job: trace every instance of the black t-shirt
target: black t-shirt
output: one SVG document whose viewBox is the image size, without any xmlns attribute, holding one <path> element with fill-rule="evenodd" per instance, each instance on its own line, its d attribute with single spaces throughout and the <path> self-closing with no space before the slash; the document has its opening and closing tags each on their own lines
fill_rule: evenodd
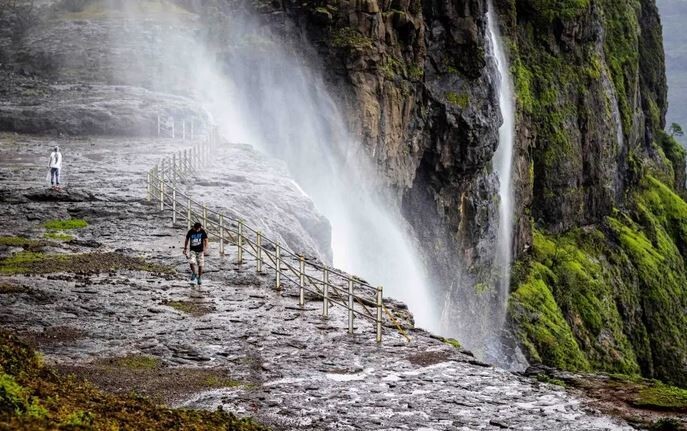
<svg viewBox="0 0 687 431">
<path fill-rule="evenodd" d="M 203 241 L 208 238 L 207 234 L 203 228 L 198 231 L 192 229 L 188 231 L 186 238 L 189 240 L 190 250 L 192 251 L 199 252 L 203 252 Z"/>
</svg>

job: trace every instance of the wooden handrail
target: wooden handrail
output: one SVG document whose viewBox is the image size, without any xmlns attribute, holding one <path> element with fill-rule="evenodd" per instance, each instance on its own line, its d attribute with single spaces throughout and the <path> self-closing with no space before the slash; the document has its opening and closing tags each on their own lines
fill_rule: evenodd
<svg viewBox="0 0 687 431">
<path fill-rule="evenodd" d="M 256 270 L 261 271 L 263 266 L 275 271 L 276 288 L 282 288 L 281 278 L 300 289 L 299 304 L 304 305 L 303 293 L 307 291 L 323 299 L 323 316 L 328 317 L 329 305 L 338 305 L 348 310 L 348 331 L 354 333 L 354 317 L 361 317 L 374 322 L 377 343 L 382 341 L 383 311 L 394 317 L 384 304 L 382 288 L 373 286 L 361 279 L 292 251 L 279 242 L 266 237 L 259 231 L 249 226 L 244 220 L 210 209 L 206 205 L 191 198 L 189 194 L 179 189 L 173 179 L 180 178 L 188 184 L 197 174 L 198 168 L 209 159 L 210 153 L 216 145 L 216 127 L 211 127 L 205 140 L 198 141 L 190 148 L 162 158 L 156 166 L 150 169 L 146 176 L 148 201 L 159 201 L 160 209 L 171 208 L 173 224 L 179 219 L 185 219 L 189 227 L 194 219 L 202 218 L 208 235 L 220 240 L 220 255 L 224 254 L 225 240 L 238 247 L 238 265 L 243 262 L 244 254 L 256 260 Z M 391 327 L 397 327 L 403 336 L 407 337 L 396 318 L 390 319 Z M 165 126 L 158 116 L 158 135 Z M 183 137 L 186 138 L 186 122 L 183 126 Z M 174 120 L 172 119 L 172 138 L 174 138 Z M 322 275 L 321 280 L 310 272 Z M 376 308 L 375 314 L 368 307 Z"/>
</svg>

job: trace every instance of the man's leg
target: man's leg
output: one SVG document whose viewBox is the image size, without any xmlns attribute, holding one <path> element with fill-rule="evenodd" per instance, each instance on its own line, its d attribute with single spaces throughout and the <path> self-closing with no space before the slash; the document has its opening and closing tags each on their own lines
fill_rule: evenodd
<svg viewBox="0 0 687 431">
<path fill-rule="evenodd" d="M 204 266 L 204 254 L 205 253 L 202 252 L 198 253 L 198 271 L 197 284 L 201 286 L 201 276 L 203 272 Z"/>
<path fill-rule="evenodd" d="M 59 188 L 60 182 L 60 169 L 58 168 L 56 168 L 56 184 Z"/>
<path fill-rule="evenodd" d="M 56 168 L 51 168 L 50 170 L 51 182 L 51 186 L 54 186 L 55 184 L 55 180 Z"/>
<path fill-rule="evenodd" d="M 195 281 L 197 276 L 196 273 L 195 257 L 196 258 L 194 251 L 190 251 L 189 258 L 189 262 L 192 273 L 191 282 Z"/>
</svg>

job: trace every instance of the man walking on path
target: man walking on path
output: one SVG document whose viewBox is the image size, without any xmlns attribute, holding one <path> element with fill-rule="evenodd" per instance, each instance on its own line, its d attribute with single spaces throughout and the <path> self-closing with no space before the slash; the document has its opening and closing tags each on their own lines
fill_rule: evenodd
<svg viewBox="0 0 687 431">
<path fill-rule="evenodd" d="M 50 171 L 51 185 L 52 189 L 59 188 L 60 184 L 60 173 L 62 165 L 62 155 L 60 151 L 59 146 L 55 146 L 53 151 L 50 156 L 49 165 Z"/>
<path fill-rule="evenodd" d="M 197 285 L 201 286 L 201 280 L 204 264 L 204 256 L 207 255 L 208 243 L 208 235 L 202 227 L 201 223 L 196 222 L 191 230 L 188 231 L 186 237 L 184 245 L 184 256 L 188 259 L 192 271 L 191 284 L 195 281 L 197 281 Z M 196 266 L 198 267 L 198 271 L 196 273 Z"/>
</svg>

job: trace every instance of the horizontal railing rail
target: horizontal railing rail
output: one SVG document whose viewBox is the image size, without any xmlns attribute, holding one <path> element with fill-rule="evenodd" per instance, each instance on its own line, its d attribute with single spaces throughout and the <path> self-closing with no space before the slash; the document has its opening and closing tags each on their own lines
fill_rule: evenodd
<svg viewBox="0 0 687 431">
<path fill-rule="evenodd" d="M 209 128 L 208 136 L 191 147 L 162 158 L 147 174 L 147 201 L 158 203 L 160 211 L 171 209 L 173 227 L 178 225 L 178 221 L 184 220 L 189 230 L 194 221 L 201 221 L 210 239 L 219 242 L 219 255 L 224 257 L 227 244 L 237 246 L 237 264 L 243 264 L 247 257 L 255 261 L 256 272 L 264 274 L 266 268 L 275 272 L 275 289 L 281 290 L 285 284 L 290 284 L 299 290 L 299 306 L 304 307 L 306 293 L 322 299 L 322 316 L 328 319 L 330 306 L 340 306 L 348 311 L 348 333 L 354 333 L 354 322 L 357 317 L 371 321 L 375 329 L 376 341 L 381 343 L 385 312 L 388 318 L 387 326 L 395 327 L 405 338 L 410 340 L 398 320 L 384 303 L 382 286 L 372 286 L 364 280 L 327 265 L 312 257 L 308 257 L 303 253 L 295 253 L 279 241 L 267 237 L 261 231 L 250 226 L 242 219 L 208 208 L 206 204 L 192 199 L 189 193 L 181 189 L 180 184 L 190 185 L 200 168 L 209 162 L 211 153 L 216 148 L 217 138 L 216 128 Z"/>
</svg>

